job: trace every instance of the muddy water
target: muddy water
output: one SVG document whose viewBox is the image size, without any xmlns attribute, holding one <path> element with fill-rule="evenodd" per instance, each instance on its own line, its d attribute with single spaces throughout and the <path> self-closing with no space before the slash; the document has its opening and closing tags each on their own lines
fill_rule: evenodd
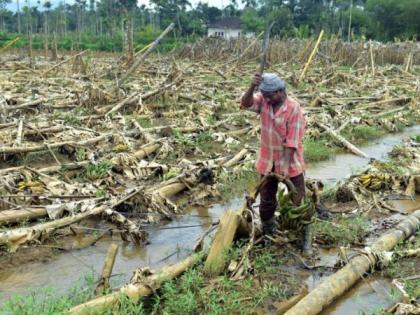
<svg viewBox="0 0 420 315">
<path fill-rule="evenodd" d="M 388 280 L 380 277 L 372 276 L 368 278 L 360 281 L 340 298 L 321 313 L 323 315 L 342 315 L 377 314 L 379 310 L 386 309 L 398 301 L 398 298 L 395 294 L 395 289 Z"/>
<path fill-rule="evenodd" d="M 326 183 L 332 185 L 337 181 L 355 172 L 368 164 L 369 160 L 349 153 L 342 153 L 344 154 L 339 154 L 332 159 L 308 165 L 307 170 L 307 175 L 312 178 L 321 179 Z M 375 159 L 382 160 L 387 157 L 387 153 L 391 151 L 393 147 L 401 142 L 401 140 L 411 136 L 414 136 L 420 133 L 420 124 L 406 129 L 401 133 L 388 135 L 364 146 L 360 146 L 360 149 L 370 157 Z"/>
<path fill-rule="evenodd" d="M 161 266 L 172 263 L 188 255 L 195 242 L 220 215 L 225 209 L 237 209 L 242 202 L 244 198 L 237 198 L 224 205 L 217 205 L 207 208 L 195 208 L 188 214 L 177 217 L 169 224 L 148 228 L 150 245 L 142 247 L 124 243 L 119 240 L 115 239 L 121 246 L 114 266 L 112 282 L 115 286 L 126 282 L 130 277 L 133 270 L 143 266 L 150 266 L 157 269 Z M 105 238 L 93 246 L 80 250 L 62 253 L 52 260 L 45 262 L 30 263 L 20 267 L 0 272 L 0 304 L 15 294 L 23 294 L 33 291 L 38 291 L 42 288 L 54 288 L 57 294 L 63 293 L 72 286 L 84 275 L 93 273 L 96 280 L 99 276 L 108 246 L 113 239 Z M 366 165 L 369 161 L 350 154 L 339 154 L 334 159 L 308 166 L 307 175 L 312 178 L 317 178 L 332 184 L 348 175 L 353 171 Z M 405 137 L 420 133 L 420 125 L 406 129 L 403 133 L 387 136 L 361 148 L 369 155 L 379 159 L 385 158 L 388 152 Z M 327 314 L 356 314 L 358 313 L 337 313 L 333 311 Z"/>
</svg>

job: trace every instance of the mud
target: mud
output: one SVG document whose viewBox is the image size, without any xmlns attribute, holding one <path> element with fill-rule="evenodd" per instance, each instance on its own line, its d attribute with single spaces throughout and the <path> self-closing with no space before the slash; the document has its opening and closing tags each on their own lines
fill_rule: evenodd
<svg viewBox="0 0 420 315">
<path fill-rule="evenodd" d="M 22 294 L 48 287 L 54 287 L 56 294 L 62 294 L 72 286 L 77 278 L 81 278 L 87 274 L 93 274 L 94 279 L 98 278 L 109 245 L 113 240 L 121 246 L 115 264 L 111 281 L 112 286 L 117 286 L 129 280 L 132 270 L 144 266 L 150 266 L 154 269 L 177 261 L 188 255 L 195 242 L 220 215 L 225 209 L 236 209 L 242 204 L 243 198 L 239 197 L 223 205 L 218 204 L 208 208 L 200 207 L 190 209 L 188 213 L 178 216 L 172 221 L 164 225 L 152 226 L 147 227 L 150 244 L 142 247 L 129 243 L 123 243 L 118 235 L 106 236 L 94 245 L 77 251 L 65 252 L 55 255 L 53 249 L 49 248 L 22 249 L 21 260 L 6 259 L 3 270 L 0 274 L 0 292 L 2 292 L 0 300 L 4 301 L 14 294 Z M 348 175 L 353 171 L 366 165 L 369 161 L 350 154 L 339 154 L 334 159 L 308 166 L 307 176 L 332 184 Z M 385 303 L 383 298 L 368 285 L 363 282 L 350 291 L 347 295 L 328 309 L 325 314 L 358 314 L 342 312 L 356 309 L 351 307 L 360 294 L 363 298 L 362 307 L 369 307 Z M 406 137 L 420 132 L 420 126 L 415 126 L 402 133 L 384 137 L 367 146 L 362 147 L 367 154 L 378 159 L 386 157 L 386 153 L 391 151 L 392 147 Z M 303 272 L 302 277 L 308 277 L 307 283 L 311 289 L 328 273 L 324 269 L 332 268 L 336 261 L 336 256 L 334 251 L 321 250 L 320 255 L 320 260 L 314 262 L 316 268 L 321 269 L 314 272 Z M 393 201 L 394 206 L 404 211 L 418 207 L 419 202 L 403 201 Z M 377 281 L 383 287 L 383 280 L 369 279 L 370 283 Z M 23 250 L 28 250 L 25 256 Z M 26 255 L 28 260 L 23 260 Z"/>
</svg>

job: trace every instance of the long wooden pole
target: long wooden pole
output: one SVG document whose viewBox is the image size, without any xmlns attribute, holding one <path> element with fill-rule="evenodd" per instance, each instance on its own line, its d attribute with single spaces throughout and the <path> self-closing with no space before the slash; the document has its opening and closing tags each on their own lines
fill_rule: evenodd
<svg viewBox="0 0 420 315">
<path fill-rule="evenodd" d="M 156 47 L 159 44 L 163 37 L 164 37 L 174 28 L 175 24 L 171 23 L 155 40 L 149 47 L 145 52 L 139 59 L 135 61 L 131 68 L 119 79 L 118 83 L 118 87 L 122 86 L 122 85 L 127 79 L 137 68 L 148 56 Z"/>
<path fill-rule="evenodd" d="M 317 51 L 324 33 L 324 32 L 322 29 L 321 31 L 318 38 L 313 50 L 312 51 L 306 63 L 298 80 L 298 82 L 301 82 L 304 78 L 307 71 Z"/>
</svg>

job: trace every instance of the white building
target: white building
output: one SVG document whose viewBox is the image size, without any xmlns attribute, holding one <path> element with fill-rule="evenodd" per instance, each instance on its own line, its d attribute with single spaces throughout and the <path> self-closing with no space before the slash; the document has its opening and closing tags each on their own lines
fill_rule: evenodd
<svg viewBox="0 0 420 315">
<path fill-rule="evenodd" d="M 252 37 L 255 35 L 250 32 L 245 32 L 242 28 L 240 19 L 237 17 L 225 17 L 209 24 L 208 27 L 208 37 L 221 37 L 227 39 L 242 37 Z"/>
</svg>

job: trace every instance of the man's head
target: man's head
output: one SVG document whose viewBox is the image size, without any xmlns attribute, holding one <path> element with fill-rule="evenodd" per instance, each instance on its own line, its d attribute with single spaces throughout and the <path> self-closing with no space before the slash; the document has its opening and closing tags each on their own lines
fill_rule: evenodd
<svg viewBox="0 0 420 315">
<path fill-rule="evenodd" d="M 276 74 L 272 73 L 264 73 L 262 76 L 262 82 L 259 87 L 259 89 L 263 96 L 266 101 L 271 105 L 282 105 L 286 99 L 287 95 L 286 94 L 286 89 L 285 82 L 279 78 Z"/>
</svg>

